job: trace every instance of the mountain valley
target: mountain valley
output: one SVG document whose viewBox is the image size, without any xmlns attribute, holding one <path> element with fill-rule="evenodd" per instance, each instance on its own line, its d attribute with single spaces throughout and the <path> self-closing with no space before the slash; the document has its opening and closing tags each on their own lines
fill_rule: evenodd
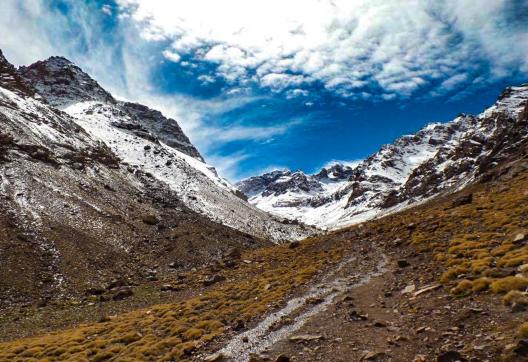
<svg viewBox="0 0 528 362">
<path fill-rule="evenodd" d="M 281 169 L 232 184 L 218 175 L 173 119 L 140 104 L 118 100 L 69 60 L 58 56 L 17 69 L 0 53 L 0 361 L 375 361 L 528 361 L 528 84 L 506 89 L 494 105 L 477 116 L 461 115 L 450 123 L 429 125 L 413 135 L 402 137 L 356 165 L 334 164 L 313 175 Z"/>
</svg>

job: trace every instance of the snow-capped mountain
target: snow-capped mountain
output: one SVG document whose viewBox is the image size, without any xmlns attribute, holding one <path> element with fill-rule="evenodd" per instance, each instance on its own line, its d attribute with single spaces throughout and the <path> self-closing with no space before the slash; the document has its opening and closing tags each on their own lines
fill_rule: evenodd
<svg viewBox="0 0 528 362">
<path fill-rule="evenodd" d="M 278 219 L 248 204 L 242 194 L 226 180 L 218 176 L 215 169 L 204 162 L 202 157 L 183 132 L 175 120 L 164 117 L 161 113 L 140 104 L 118 101 L 78 67 L 63 57 L 52 57 L 17 70 L 10 65 L 5 65 L 10 71 L 5 73 L 3 84 L 13 84 L 13 89 L 19 88 L 25 91 L 31 102 L 38 103 L 40 108 L 68 115 L 67 121 L 72 123 L 71 127 L 83 130 L 92 143 L 104 145 L 114 155 L 130 174 L 141 173 L 168 186 L 191 209 L 217 222 L 258 237 L 270 239 L 277 241 L 302 238 L 313 232 L 301 225 L 284 224 Z M 36 111 L 37 116 L 44 120 L 47 116 Z M 20 119 L 20 127 L 25 126 Z"/>
<path fill-rule="evenodd" d="M 251 203 L 262 209 L 280 216 L 294 219 L 321 227 L 335 228 L 359 222 L 400 209 L 446 191 L 450 191 L 472 182 L 483 176 L 490 168 L 518 157 L 526 150 L 528 109 L 528 84 L 509 88 L 499 97 L 495 104 L 477 116 L 461 115 L 449 123 L 431 123 L 415 134 L 401 137 L 392 144 L 383 146 L 379 151 L 352 168 L 341 165 L 325 168 L 315 175 L 306 175 L 301 172 L 275 171 L 238 182 L 237 187 L 248 196 Z"/>
</svg>

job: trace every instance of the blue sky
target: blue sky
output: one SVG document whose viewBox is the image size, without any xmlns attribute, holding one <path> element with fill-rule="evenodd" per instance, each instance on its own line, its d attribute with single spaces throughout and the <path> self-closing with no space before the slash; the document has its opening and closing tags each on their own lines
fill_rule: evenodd
<svg viewBox="0 0 528 362">
<path fill-rule="evenodd" d="M 528 0 L 486 0 L 475 6 L 474 0 L 417 1 L 405 0 L 270 0 L 266 1 L 214 0 L 174 1 L 152 0 L 85 1 L 77 0 L 3 0 L 0 6 L 0 32 L 10 35 L 0 38 L 0 47 L 8 58 L 17 65 L 27 64 L 52 55 L 64 55 L 78 64 L 115 95 L 149 105 L 176 119 L 211 164 L 217 167 L 222 175 L 233 181 L 271 169 L 284 167 L 313 172 L 332 160 L 352 161 L 364 158 L 401 135 L 414 132 L 431 121 L 448 121 L 460 113 L 477 113 L 493 103 L 504 87 L 528 81 Z"/>
</svg>

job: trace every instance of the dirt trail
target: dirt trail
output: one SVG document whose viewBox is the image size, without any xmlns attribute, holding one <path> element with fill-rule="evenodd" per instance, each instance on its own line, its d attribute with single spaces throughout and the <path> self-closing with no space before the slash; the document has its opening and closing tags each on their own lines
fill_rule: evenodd
<svg viewBox="0 0 528 362">
<path fill-rule="evenodd" d="M 336 301 L 338 297 L 359 286 L 369 283 L 371 279 L 385 273 L 388 259 L 383 253 L 379 252 L 376 259 L 357 257 L 351 257 L 343 261 L 335 268 L 318 281 L 303 295 L 290 299 L 282 309 L 269 315 L 255 327 L 251 329 L 233 337 L 219 353 L 233 361 L 248 361 L 251 355 L 261 353 L 278 342 L 287 339 L 302 327 L 310 318 L 323 312 Z"/>
</svg>

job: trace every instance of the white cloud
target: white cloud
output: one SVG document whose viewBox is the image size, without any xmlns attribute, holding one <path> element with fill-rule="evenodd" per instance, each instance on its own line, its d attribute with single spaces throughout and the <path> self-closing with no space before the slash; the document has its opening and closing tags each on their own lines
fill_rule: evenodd
<svg viewBox="0 0 528 362">
<path fill-rule="evenodd" d="M 164 50 L 162 53 L 165 58 L 173 62 L 178 63 L 181 59 L 180 55 L 177 53 L 173 51 L 169 50 Z"/>
<path fill-rule="evenodd" d="M 107 4 L 104 4 L 101 9 L 103 13 L 109 16 L 111 16 L 113 15 L 112 6 Z"/>
<path fill-rule="evenodd" d="M 254 81 L 275 91 L 299 87 L 306 83 L 321 82 L 328 89 L 344 96 L 362 96 L 367 85 L 381 88 L 384 98 L 409 97 L 424 88 L 444 82 L 445 87 L 456 86 L 456 77 L 474 70 L 478 61 L 483 60 L 490 62 L 490 78 L 505 76 L 516 70 L 528 70 L 528 36 L 526 28 L 510 26 L 503 20 L 510 2 L 506 0 L 485 1 L 476 6 L 472 0 L 421 1 L 411 0 L 271 0 L 258 2 L 241 0 L 195 0 L 191 2 L 155 0 L 119 0 L 121 11 L 130 14 L 146 39 L 162 39 L 171 41 L 170 51 L 192 54 L 200 59 L 218 64 L 218 73 L 232 83 Z"/>
<path fill-rule="evenodd" d="M 199 77 L 198 75 L 198 80 L 204 84 L 208 84 L 213 83 L 215 82 L 215 78 L 213 76 L 209 75 L 200 75 Z"/>
<path fill-rule="evenodd" d="M 219 175 L 233 182 L 237 182 L 240 178 L 240 174 L 239 163 L 251 157 L 250 155 L 240 152 L 228 155 L 216 155 L 209 158 L 208 162 L 214 165 L 217 170 Z"/>
<path fill-rule="evenodd" d="M 289 99 L 300 97 L 308 97 L 309 95 L 309 91 L 297 88 L 296 89 L 292 89 L 287 91 L 286 93 L 286 97 Z"/>
</svg>

